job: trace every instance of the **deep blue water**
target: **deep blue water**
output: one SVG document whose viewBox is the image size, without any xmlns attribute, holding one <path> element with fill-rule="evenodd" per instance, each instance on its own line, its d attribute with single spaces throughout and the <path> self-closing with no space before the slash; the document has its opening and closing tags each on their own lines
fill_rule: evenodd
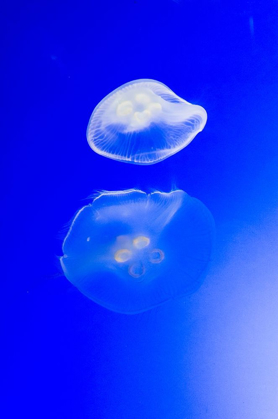
<svg viewBox="0 0 278 419">
<path fill-rule="evenodd" d="M 69 2 L 58 1 L 5 3 L 1 19 L 3 41 L 1 63 L 3 97 L 2 101 L 1 210 L 2 301 L 4 325 L 3 341 L 5 374 L 4 379 L 4 418 L 16 418 L 177 419 L 276 419 L 278 415 L 278 256 L 278 141 L 278 4 L 275 0 L 234 2 L 178 0 L 143 1 Z M 193 294 L 139 315 L 130 316 L 114 313 L 95 304 L 80 293 L 60 274 L 59 259 L 65 225 L 84 203 L 84 199 L 94 191 L 127 189 L 136 187 L 148 192 L 156 189 L 168 192 L 175 186 L 200 199 L 210 210 L 216 222 L 216 242 L 213 258 L 202 286 Z M 187 101 L 203 106 L 209 112 L 207 125 L 188 147 L 163 162 L 147 167 L 125 164 L 96 155 L 87 144 L 85 133 L 92 110 L 103 97 L 122 84 L 140 78 L 160 80 Z"/>
</svg>

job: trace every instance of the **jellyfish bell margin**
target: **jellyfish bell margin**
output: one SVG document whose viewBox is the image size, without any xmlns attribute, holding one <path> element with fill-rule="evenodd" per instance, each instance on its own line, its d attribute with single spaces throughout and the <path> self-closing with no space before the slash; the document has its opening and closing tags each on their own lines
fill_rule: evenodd
<svg viewBox="0 0 278 419">
<path fill-rule="evenodd" d="M 87 130 L 87 139 L 90 146 L 96 153 L 109 158 L 123 162 L 141 165 L 150 165 L 161 161 L 176 153 L 188 145 L 199 132 L 203 130 L 207 120 L 207 112 L 200 106 L 191 104 L 178 96 L 164 84 L 150 79 L 141 79 L 124 84 L 105 97 L 95 108 L 90 118 Z"/>
<path fill-rule="evenodd" d="M 203 203 L 181 190 L 177 190 L 167 193 L 157 191 L 149 194 L 133 189 L 122 191 L 101 193 L 89 204 L 80 209 L 75 217 L 63 242 L 63 255 L 60 260 L 63 271 L 68 280 L 90 299 L 102 306 L 113 311 L 128 314 L 133 314 L 146 311 L 176 297 L 190 293 L 195 290 L 202 275 L 209 262 L 213 243 L 214 231 L 214 223 L 212 215 Z"/>
</svg>

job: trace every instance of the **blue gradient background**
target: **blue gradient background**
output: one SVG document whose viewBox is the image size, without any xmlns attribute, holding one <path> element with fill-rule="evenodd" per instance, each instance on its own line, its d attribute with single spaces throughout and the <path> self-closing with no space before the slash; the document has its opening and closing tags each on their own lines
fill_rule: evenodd
<svg viewBox="0 0 278 419">
<path fill-rule="evenodd" d="M 3 42 L 1 52 L 2 94 L 1 173 L 1 272 L 3 321 L 4 401 L 1 405 L 4 418 L 184 419 L 276 419 L 278 415 L 278 167 L 278 2 L 273 0 L 245 0 L 233 2 L 180 0 L 160 0 L 68 2 L 58 0 L 20 3 L 5 3 L 0 25 Z M 212 262 L 202 287 L 194 294 L 136 316 L 118 315 L 96 305 L 81 294 L 60 274 L 57 256 L 61 254 L 62 228 L 93 191 L 132 188 L 170 190 L 175 185 L 206 204 L 214 216 L 217 229 L 217 240 Z M 147 167 L 123 164 L 97 156 L 87 145 L 85 136 L 86 126 L 94 106 L 109 92 L 124 83 L 139 78 L 153 78 L 165 83 L 176 93 L 190 102 L 202 105 L 208 112 L 208 124 L 186 149 L 161 163 Z"/>
</svg>

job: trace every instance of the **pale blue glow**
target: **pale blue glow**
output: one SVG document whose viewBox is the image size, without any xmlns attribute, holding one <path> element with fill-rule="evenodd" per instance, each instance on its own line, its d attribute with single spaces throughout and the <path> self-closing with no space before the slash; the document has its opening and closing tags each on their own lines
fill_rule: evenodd
<svg viewBox="0 0 278 419">
<path fill-rule="evenodd" d="M 63 254 L 61 264 L 67 278 L 83 293 L 94 301 L 114 311 L 126 313 L 134 313 L 147 310 L 177 296 L 190 292 L 196 288 L 199 279 L 209 260 L 211 249 L 214 223 L 210 212 L 200 201 L 191 197 L 180 189 L 169 193 L 155 192 L 149 195 L 139 190 L 127 190 L 115 192 L 104 192 L 97 196 L 92 203 L 82 208 L 75 217 L 63 244 Z"/>
</svg>

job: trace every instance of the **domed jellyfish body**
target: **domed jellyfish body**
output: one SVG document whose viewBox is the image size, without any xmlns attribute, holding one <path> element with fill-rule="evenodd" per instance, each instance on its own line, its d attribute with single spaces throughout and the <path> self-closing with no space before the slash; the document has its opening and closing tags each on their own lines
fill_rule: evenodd
<svg viewBox="0 0 278 419">
<path fill-rule="evenodd" d="M 154 80 L 142 79 L 127 83 L 112 92 L 99 103 L 91 115 L 87 130 L 87 137 L 90 147 L 99 154 L 112 159 L 124 162 L 142 165 L 154 164 L 163 160 L 178 152 L 190 143 L 197 134 L 204 129 L 207 119 L 207 113 L 201 106 L 193 105 L 179 97 L 165 85 Z"/>
<path fill-rule="evenodd" d="M 126 190 L 128 191 L 102 193 L 95 198 L 92 203 L 82 208 L 74 218 L 63 244 L 63 255 L 60 260 L 65 276 L 84 294 L 95 302 L 113 311 L 130 314 L 148 310 L 173 298 L 191 292 L 198 284 L 199 279 L 209 260 L 211 251 L 214 223 L 209 210 L 198 200 L 191 197 L 180 189 L 169 193 L 156 192 L 147 194 L 139 190 Z"/>
</svg>

